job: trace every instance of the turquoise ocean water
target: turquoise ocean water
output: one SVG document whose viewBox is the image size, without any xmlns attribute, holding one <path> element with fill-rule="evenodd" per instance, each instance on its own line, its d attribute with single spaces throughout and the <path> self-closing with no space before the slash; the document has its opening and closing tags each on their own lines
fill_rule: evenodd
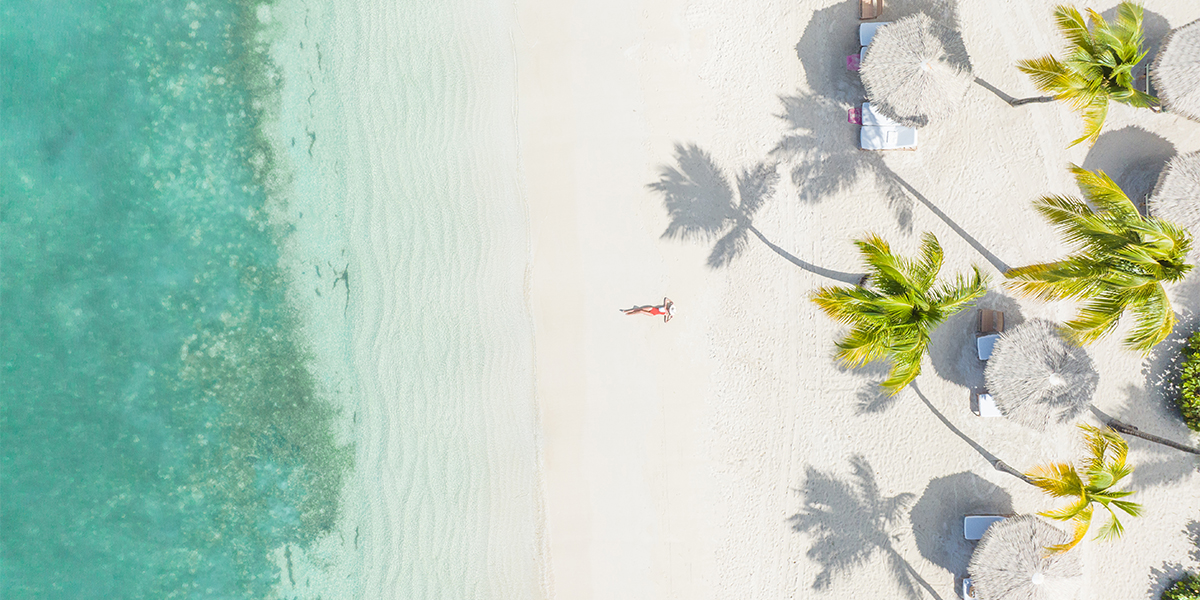
<svg viewBox="0 0 1200 600">
<path fill-rule="evenodd" d="M 263 43 L 262 5 L 237 1 L 23 0 L 0 7 L 0 374 L 0 594 L 5 598 L 233 598 L 312 597 L 278 591 L 305 588 L 292 578 L 292 556 L 359 526 L 404 533 L 403 549 L 472 547 L 493 558 L 464 562 L 453 556 L 391 556 L 397 564 L 493 565 L 514 560 L 495 554 L 497 536 L 483 516 L 474 531 L 451 522 L 457 499 L 423 498 L 421 515 L 376 515 L 373 522 L 354 523 L 365 512 L 346 498 L 374 503 L 371 492 L 345 492 L 355 485 L 374 487 L 355 466 L 378 429 L 364 426 L 354 397 L 331 397 L 315 362 L 290 274 L 279 261 L 294 224 L 271 216 L 297 171 L 288 154 L 274 149 L 262 130 L 278 102 L 281 86 Z M 480 440 L 454 439 L 478 464 L 437 463 L 451 454 L 435 439 L 403 441 L 417 453 L 398 462 L 424 465 L 421 474 L 404 473 L 391 485 L 420 486 L 418 497 L 442 488 L 405 479 L 427 475 L 483 481 L 475 487 L 512 492 L 487 474 L 513 458 L 488 455 L 488 447 L 526 453 L 530 442 L 513 443 L 480 424 Z M 395 398 L 405 419 L 435 421 L 480 408 L 437 390 L 480 389 L 482 381 L 447 381 L 448 373 L 480 374 L 449 363 L 444 370 L 410 374 L 401 388 L 428 398 Z M 419 572 L 367 593 L 371 597 L 438 597 L 426 589 L 460 589 L 459 584 L 414 582 Z M 338 597 L 363 596 L 355 565 L 327 569 L 351 578 L 334 586 Z M 327 267 L 324 294 L 346 294 L 356 273 L 339 283 Z M 472 226 L 433 224 L 407 229 L 416 238 L 445 229 L 472 231 Z M 528 358 L 487 354 L 483 358 L 528 368 Z M 454 577 L 485 581 L 496 577 L 450 568 Z M 349 556 L 359 547 L 358 534 L 338 538 Z M 434 339 L 442 360 L 455 339 Z M 481 257 L 489 254 L 488 239 L 469 243 Z M 432 73 L 427 85 L 444 85 L 445 73 Z M 438 268 L 455 259 L 434 257 L 425 262 Z M 520 306 L 520 289 L 501 294 Z M 510 326 L 527 337 L 528 319 Z"/>
</svg>

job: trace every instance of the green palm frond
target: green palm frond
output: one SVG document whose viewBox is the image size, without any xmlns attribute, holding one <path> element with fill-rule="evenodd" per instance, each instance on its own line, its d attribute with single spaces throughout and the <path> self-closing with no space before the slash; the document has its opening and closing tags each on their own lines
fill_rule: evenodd
<svg viewBox="0 0 1200 600">
<path fill-rule="evenodd" d="M 1119 323 L 1127 303 L 1120 293 L 1105 290 L 1087 300 L 1080 308 L 1075 318 L 1068 320 L 1065 324 L 1067 336 L 1074 342 L 1080 345 L 1086 345 L 1104 337 L 1113 331 Z"/>
<path fill-rule="evenodd" d="M 917 260 L 912 264 L 911 283 L 916 289 L 931 289 L 943 264 L 944 254 L 935 236 L 930 232 L 925 232 L 922 236 L 922 241 Z"/>
<path fill-rule="evenodd" d="M 1059 509 L 1039 512 L 1039 514 L 1048 518 L 1063 521 L 1073 521 L 1086 511 L 1091 511 L 1091 501 L 1086 498 L 1081 498 L 1073 503 Z"/>
<path fill-rule="evenodd" d="M 1082 111 L 1084 119 L 1084 130 L 1082 135 L 1067 145 L 1072 147 L 1087 140 L 1089 146 L 1094 144 L 1098 138 L 1108 113 L 1108 96 L 1097 94 L 1086 106 Z"/>
<path fill-rule="evenodd" d="M 1087 199 L 1101 212 L 1111 213 L 1113 217 L 1125 220 L 1137 220 L 1140 216 L 1136 207 L 1121 188 L 1102 170 L 1090 171 L 1072 163 L 1069 170 L 1075 175 L 1077 184 Z"/>
<path fill-rule="evenodd" d="M 1066 323 L 1070 335 L 1077 343 L 1088 344 L 1109 335 L 1127 312 L 1133 314 L 1134 328 L 1123 341 L 1125 347 L 1145 353 L 1168 336 L 1174 324 L 1174 314 L 1162 284 L 1181 280 L 1193 268 L 1186 261 L 1192 242 L 1187 232 L 1177 225 L 1158 218 L 1144 217 L 1114 181 L 1101 171 L 1092 172 L 1071 164 L 1071 169 L 1085 199 L 1056 195 L 1041 197 L 1033 206 L 1075 249 L 1068 257 L 1052 262 L 1015 268 L 1006 273 L 1008 287 L 1022 294 L 1045 300 L 1083 300 L 1077 316 Z"/>
<path fill-rule="evenodd" d="M 1072 539 L 1063 544 L 1050 546 L 1045 549 L 1051 553 L 1060 553 L 1068 551 L 1082 541 L 1085 537 L 1090 525 L 1093 514 L 1093 509 L 1089 506 L 1085 510 L 1081 511 L 1073 520 L 1074 524 L 1072 535 Z"/>
<path fill-rule="evenodd" d="M 1158 100 L 1135 89 L 1133 69 L 1144 57 L 1142 23 L 1143 12 L 1140 6 L 1129 2 L 1121 2 L 1115 20 L 1108 22 L 1092 9 L 1087 10 L 1087 18 L 1072 6 L 1057 6 L 1054 11 L 1055 25 L 1068 43 L 1062 58 L 1047 56 L 1018 62 L 1018 69 L 1030 76 L 1037 88 L 1064 102 L 1084 117 L 1084 134 L 1072 142 L 1071 147 L 1086 140 L 1094 144 L 1106 119 L 1109 101 L 1119 102 L 1138 107 L 1152 107 Z"/>
<path fill-rule="evenodd" d="M 931 303 L 938 307 L 939 316 L 938 323 L 968 307 L 976 300 L 986 295 L 986 287 L 987 279 L 978 267 L 972 266 L 972 276 L 969 280 L 961 275 L 957 275 L 953 281 L 938 288 L 932 292 Z"/>
<path fill-rule="evenodd" d="M 1052 496 L 1061 497 L 1081 494 L 1084 486 L 1076 471 L 1070 464 L 1062 463 L 1054 463 L 1049 465 L 1036 467 L 1026 475 L 1034 485 L 1042 489 Z"/>
<path fill-rule="evenodd" d="M 1052 56 L 1045 56 L 1034 59 L 1018 61 L 1018 69 L 1031 77 L 1038 89 L 1058 97 L 1073 94 L 1075 81 L 1062 63 Z"/>
<path fill-rule="evenodd" d="M 1096 540 L 1105 541 L 1118 538 L 1124 533 L 1124 528 L 1114 512 L 1109 509 L 1110 518 L 1100 529 L 1095 537 Z"/>
<path fill-rule="evenodd" d="M 1139 504 L 1121 499 L 1133 495 L 1133 491 L 1116 489 L 1117 484 L 1132 473 L 1132 467 L 1127 464 L 1128 444 L 1113 431 L 1083 424 L 1079 427 L 1084 433 L 1086 454 L 1081 462 L 1087 482 L 1071 464 L 1059 463 L 1036 467 L 1027 474 L 1032 483 L 1053 497 L 1070 497 L 1071 503 L 1060 508 L 1038 513 L 1049 518 L 1074 523 L 1073 538 L 1067 543 L 1046 548 L 1051 552 L 1064 552 L 1082 541 L 1090 527 L 1095 505 L 1099 504 L 1109 513 L 1110 519 L 1097 533 L 1096 539 L 1105 540 L 1120 536 L 1125 531 L 1112 507 L 1117 508 L 1133 517 L 1140 516 L 1142 508 Z"/>
<path fill-rule="evenodd" d="M 1080 428 L 1084 433 L 1084 440 L 1087 454 L 1082 463 L 1086 471 L 1094 471 L 1102 469 L 1105 463 L 1105 458 L 1113 442 L 1108 432 L 1087 424 L 1080 424 Z M 1121 462 L 1124 463 L 1124 455 L 1121 455 Z"/>
<path fill-rule="evenodd" d="M 1112 504 L 1131 516 L 1136 517 L 1141 516 L 1142 512 L 1142 506 L 1137 503 L 1127 501 L 1115 500 Z"/>
<path fill-rule="evenodd" d="M 897 393 L 920 373 L 921 363 L 927 349 L 931 332 L 936 326 L 986 292 L 986 284 L 980 271 L 975 267 L 973 279 L 968 280 L 960 276 L 951 284 L 934 287 L 943 262 L 943 251 L 935 236 L 925 233 L 918 256 L 913 261 L 894 254 L 886 241 L 872 233 L 855 242 L 869 270 L 868 280 L 873 288 L 822 287 L 812 294 L 812 301 L 833 319 L 851 326 L 851 330 L 836 342 L 836 356 L 844 364 L 854 367 L 885 358 L 891 361 L 891 371 L 881 386 L 892 394 Z"/>
<path fill-rule="evenodd" d="M 1010 269 L 1006 274 L 1008 287 L 1024 294 L 1044 300 L 1080 299 L 1095 295 L 1101 286 L 1101 278 L 1105 271 L 1099 268 L 1091 261 L 1073 258 L 1061 261 Z"/>
<path fill-rule="evenodd" d="M 879 384 L 882 388 L 894 396 L 919 375 L 921 367 L 921 360 L 924 353 L 924 348 L 919 352 L 896 353 L 892 355 L 892 368 L 887 378 Z"/>
<path fill-rule="evenodd" d="M 1096 53 L 1092 45 L 1092 38 L 1089 32 L 1088 24 L 1078 10 L 1071 6 L 1062 5 L 1055 8 L 1054 13 L 1055 22 L 1061 33 L 1066 37 L 1070 47 L 1084 50 L 1090 55 Z"/>
<path fill-rule="evenodd" d="M 1130 332 L 1122 341 L 1125 346 L 1137 351 L 1148 353 L 1158 343 L 1168 337 L 1173 330 L 1176 320 L 1168 298 L 1161 285 L 1156 285 L 1149 289 L 1152 293 L 1146 298 L 1134 304 L 1131 308 L 1135 319 L 1134 326 Z"/>
</svg>

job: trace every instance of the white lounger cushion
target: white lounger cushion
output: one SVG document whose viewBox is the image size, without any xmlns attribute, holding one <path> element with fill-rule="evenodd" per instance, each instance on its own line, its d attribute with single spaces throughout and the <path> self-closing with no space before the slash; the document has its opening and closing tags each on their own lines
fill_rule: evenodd
<svg viewBox="0 0 1200 600">
<path fill-rule="evenodd" d="M 869 126 L 864 124 L 861 128 L 860 135 L 860 148 L 867 150 L 915 149 L 917 145 L 917 132 L 915 128 L 889 126 Z"/>
<path fill-rule="evenodd" d="M 989 334 L 977 337 L 977 350 L 979 359 L 987 361 L 993 353 L 994 345 L 1001 335 L 997 334 Z"/>
<path fill-rule="evenodd" d="M 994 523 L 1005 520 L 1006 517 L 998 515 L 968 515 L 964 517 L 964 537 L 968 540 L 980 540 L 988 528 Z"/>
<path fill-rule="evenodd" d="M 893 127 L 903 127 L 903 125 L 892 120 L 873 110 L 870 102 L 866 102 L 862 104 L 861 116 L 863 125 L 870 126 Z"/>
<path fill-rule="evenodd" d="M 977 396 L 978 402 L 979 416 L 992 418 L 997 417 L 1002 417 L 1003 413 L 999 409 L 990 393 L 982 393 Z"/>
<path fill-rule="evenodd" d="M 889 23 L 886 22 L 873 22 L 869 23 L 864 23 L 860 24 L 860 29 L 859 33 L 860 37 L 860 46 L 866 46 L 870 44 L 878 28 Z"/>
</svg>

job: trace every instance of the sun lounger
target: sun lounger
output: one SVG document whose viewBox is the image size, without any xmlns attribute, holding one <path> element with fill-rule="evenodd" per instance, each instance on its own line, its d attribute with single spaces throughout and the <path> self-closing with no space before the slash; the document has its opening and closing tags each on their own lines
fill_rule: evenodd
<svg viewBox="0 0 1200 600">
<path fill-rule="evenodd" d="M 978 331 L 982 334 L 999 333 L 1004 331 L 1004 313 L 1001 311 L 986 309 L 981 309 L 979 314 L 980 318 Z"/>
<path fill-rule="evenodd" d="M 988 361 L 993 352 L 995 343 L 1000 338 L 999 334 L 990 334 L 986 335 L 981 335 L 976 338 L 977 344 L 977 354 L 980 361 Z"/>
<path fill-rule="evenodd" d="M 1002 417 L 1003 413 L 999 409 L 990 393 L 985 390 L 976 390 L 973 395 L 973 400 L 971 409 L 974 414 L 981 417 L 989 418 Z"/>
<path fill-rule="evenodd" d="M 973 583 L 972 579 L 968 577 L 963 579 L 962 584 L 963 584 L 962 595 L 963 600 L 978 600 L 978 597 L 974 593 Z"/>
<path fill-rule="evenodd" d="M 980 540 L 988 528 L 994 523 L 1005 520 L 1008 517 L 1004 515 L 966 515 L 964 518 L 964 537 L 968 540 Z"/>
<path fill-rule="evenodd" d="M 879 17 L 883 9 L 883 0 L 860 0 L 860 20 L 867 20 Z"/>
<path fill-rule="evenodd" d="M 860 131 L 860 147 L 865 150 L 912 150 L 917 148 L 917 129 L 908 127 L 886 126 L 869 126 L 864 124 Z"/>
<path fill-rule="evenodd" d="M 864 23 L 860 24 L 859 32 L 860 38 L 860 46 L 868 46 L 879 27 L 888 24 L 887 22 L 873 22 L 869 23 Z"/>
<path fill-rule="evenodd" d="M 995 343 L 999 338 L 1004 329 L 1004 315 L 1002 311 L 986 309 L 980 309 L 980 315 L 979 326 L 977 334 L 977 351 L 979 359 L 985 361 L 989 359 L 993 351 Z"/>
</svg>

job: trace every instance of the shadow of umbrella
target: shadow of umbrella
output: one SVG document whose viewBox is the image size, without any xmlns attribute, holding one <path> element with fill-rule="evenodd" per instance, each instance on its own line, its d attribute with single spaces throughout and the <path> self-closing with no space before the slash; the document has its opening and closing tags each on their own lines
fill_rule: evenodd
<svg viewBox="0 0 1200 600">
<path fill-rule="evenodd" d="M 1136 126 L 1129 126 L 1121 129 L 1103 132 L 1089 151 L 1082 165 L 1086 170 L 1102 170 L 1109 175 L 1144 214 L 1147 200 L 1168 161 L 1176 155 L 1176 148 L 1172 143 L 1156 134 Z"/>
<path fill-rule="evenodd" d="M 936 598 L 941 598 L 920 575 L 892 546 L 892 535 L 913 495 L 906 493 L 884 498 L 878 487 L 873 470 L 862 456 L 856 455 L 850 458 L 853 474 L 848 482 L 809 466 L 806 471 L 806 479 L 799 493 L 805 498 L 801 511 L 789 518 L 795 531 L 808 534 L 814 538 L 806 556 L 823 567 L 811 587 L 816 590 L 828 590 L 835 576 L 843 576 L 864 565 L 876 554 L 883 555 L 894 578 L 906 596 L 915 600 L 923 597 L 918 586 Z"/>
<path fill-rule="evenodd" d="M 950 317 L 931 333 L 930 358 L 935 372 L 940 378 L 970 389 L 981 388 L 984 384 L 984 373 L 985 363 L 979 359 L 976 338 L 979 327 L 979 309 L 989 309 L 1003 312 L 1006 327 L 1011 328 L 1024 322 L 1018 301 L 992 288 L 985 296 L 977 301 L 972 308 L 961 311 Z"/>
<path fill-rule="evenodd" d="M 911 511 L 910 521 L 917 546 L 922 556 L 957 577 L 965 574 L 975 544 L 965 540 L 963 528 L 963 516 L 970 514 L 1012 514 L 1012 505 L 1010 493 L 972 472 L 962 472 L 931 480 Z"/>
</svg>

